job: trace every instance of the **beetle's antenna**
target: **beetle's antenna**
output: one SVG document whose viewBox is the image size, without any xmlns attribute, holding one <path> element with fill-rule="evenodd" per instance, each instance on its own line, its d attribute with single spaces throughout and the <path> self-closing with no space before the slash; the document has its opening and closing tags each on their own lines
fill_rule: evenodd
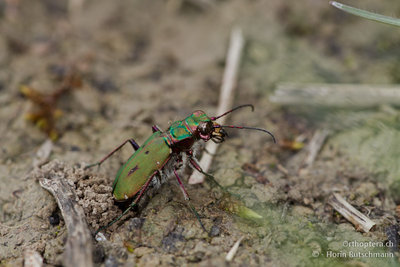
<svg viewBox="0 0 400 267">
<path fill-rule="evenodd" d="M 243 104 L 245 105 L 241 105 L 234 108 L 226 112 L 221 115 L 215 117 L 211 117 L 211 120 L 214 121 L 221 117 L 222 117 L 238 109 L 245 107 L 251 107 L 252 111 L 254 111 L 254 106 L 251 104 Z"/>
<path fill-rule="evenodd" d="M 244 129 L 255 130 L 264 132 L 270 135 L 273 139 L 274 143 L 276 143 L 276 140 L 273 134 L 267 130 L 261 128 L 251 127 L 241 126 L 225 125 L 221 125 L 217 126 L 213 126 L 216 128 L 229 128 Z"/>
</svg>

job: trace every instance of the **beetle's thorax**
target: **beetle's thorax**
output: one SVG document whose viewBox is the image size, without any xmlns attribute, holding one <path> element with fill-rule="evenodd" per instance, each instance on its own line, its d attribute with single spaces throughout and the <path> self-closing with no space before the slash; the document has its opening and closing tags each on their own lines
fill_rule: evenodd
<svg viewBox="0 0 400 267">
<path fill-rule="evenodd" d="M 207 142 L 210 138 L 201 134 L 198 129 L 200 124 L 206 122 L 211 122 L 211 120 L 203 111 L 199 110 L 194 112 L 188 117 L 181 121 L 176 121 L 173 123 L 171 125 L 165 133 L 165 139 L 167 144 L 176 152 L 180 152 L 190 150 L 195 142 L 201 139 Z"/>
<path fill-rule="evenodd" d="M 165 138 L 166 142 L 171 148 L 174 152 L 180 152 L 190 150 L 196 140 L 193 134 L 187 126 L 185 122 L 186 121 L 175 121 L 165 133 Z"/>
</svg>

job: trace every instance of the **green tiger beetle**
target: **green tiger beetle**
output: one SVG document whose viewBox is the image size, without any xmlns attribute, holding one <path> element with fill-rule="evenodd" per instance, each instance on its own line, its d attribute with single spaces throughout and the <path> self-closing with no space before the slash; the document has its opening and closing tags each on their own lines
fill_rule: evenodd
<svg viewBox="0 0 400 267">
<path fill-rule="evenodd" d="M 245 107 L 250 107 L 254 110 L 253 104 L 241 105 L 215 117 L 210 117 L 200 110 L 194 112 L 182 121 L 173 122 L 169 128 L 164 132 L 156 125 L 152 126 L 153 133 L 145 142 L 141 147 L 132 138 L 125 141 L 97 163 L 91 164 L 85 167 L 85 169 L 95 166 L 99 166 L 107 159 L 126 144 L 130 143 L 135 151 L 125 164 L 120 168 L 117 174 L 112 187 L 112 193 L 116 201 L 125 201 L 129 199 L 134 199 L 129 206 L 122 214 L 112 221 L 106 226 L 101 228 L 96 231 L 95 236 L 99 231 L 107 228 L 119 220 L 129 211 L 136 206 L 156 175 L 161 176 L 161 172 L 167 168 L 171 168 L 175 176 L 183 193 L 185 200 L 189 200 L 189 196 L 177 172 L 182 164 L 182 153 L 186 154 L 190 166 L 209 177 L 212 176 L 204 172 L 194 158 L 192 148 L 195 142 L 201 140 L 206 142 L 210 140 L 216 143 L 222 143 L 227 134 L 223 128 L 230 128 L 256 130 L 264 132 L 270 135 L 276 144 L 276 140 L 272 133 L 264 129 L 251 127 L 228 125 L 221 125 L 215 122 L 219 118 L 224 116 L 238 109 Z M 191 209 L 197 218 L 202 228 L 206 231 L 204 226 L 201 221 L 200 217 L 192 205 L 188 202 Z"/>
</svg>

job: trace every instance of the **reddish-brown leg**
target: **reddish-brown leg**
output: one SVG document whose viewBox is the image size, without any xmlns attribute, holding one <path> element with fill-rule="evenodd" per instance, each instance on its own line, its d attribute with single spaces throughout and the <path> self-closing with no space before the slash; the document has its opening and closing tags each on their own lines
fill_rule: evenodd
<svg viewBox="0 0 400 267">
<path fill-rule="evenodd" d="M 139 149 L 140 146 L 136 143 L 134 139 L 129 139 L 125 141 L 120 145 L 112 151 L 102 159 L 98 162 L 91 164 L 88 165 L 83 168 L 86 169 L 87 169 L 97 165 L 98 166 L 99 166 L 106 160 L 111 156 L 117 151 L 121 149 L 125 144 L 129 142 L 131 144 L 135 151 Z"/>
<path fill-rule="evenodd" d="M 191 203 L 189 202 L 190 200 L 189 196 L 183 184 L 176 171 L 176 169 L 174 169 L 174 173 L 176 177 L 181 189 L 183 193 L 185 198 L 188 202 L 187 202 L 189 206 L 199 222 L 204 231 L 207 232 L 207 231 L 204 226 L 202 222 L 198 213 Z"/>
</svg>

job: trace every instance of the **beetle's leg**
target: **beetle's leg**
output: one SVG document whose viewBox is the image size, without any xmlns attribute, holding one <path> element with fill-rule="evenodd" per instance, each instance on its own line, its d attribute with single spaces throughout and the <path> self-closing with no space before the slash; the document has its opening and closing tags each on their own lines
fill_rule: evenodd
<svg viewBox="0 0 400 267">
<path fill-rule="evenodd" d="M 142 189 L 141 189 L 139 194 L 132 203 L 131 205 L 132 207 L 136 205 L 137 205 L 137 204 L 140 200 L 144 193 L 148 187 L 150 183 L 153 179 L 155 175 L 159 173 L 158 169 L 157 171 L 154 172 L 146 182 L 145 185 L 142 186 Z"/>
<path fill-rule="evenodd" d="M 201 173 L 205 173 L 204 172 L 200 166 L 193 157 L 189 156 L 188 156 L 190 164 L 198 171 Z"/>
<path fill-rule="evenodd" d="M 190 150 L 186 152 L 189 160 L 190 166 L 191 166 L 198 171 L 206 176 L 212 183 L 216 185 L 220 188 L 225 192 L 227 192 L 228 191 L 215 180 L 214 176 L 203 171 L 203 170 L 201 167 L 193 157 L 193 152 Z"/>
<path fill-rule="evenodd" d="M 212 176 L 209 174 L 205 173 L 195 159 L 194 159 L 193 155 L 193 151 L 191 150 L 190 150 L 186 152 L 187 155 L 190 163 L 192 166 L 193 167 L 198 171 L 203 174 L 207 176 Z"/>
<path fill-rule="evenodd" d="M 152 128 L 153 133 L 158 132 L 158 131 L 161 132 L 163 131 L 156 125 L 153 125 Z"/>
<path fill-rule="evenodd" d="M 95 233 L 94 235 L 96 236 L 99 231 L 107 229 L 109 227 L 119 220 L 128 212 L 137 205 L 137 204 L 140 200 L 146 190 L 154 177 L 158 172 L 159 171 L 155 171 L 146 182 L 145 185 L 143 185 L 142 189 L 141 189 L 139 194 L 135 199 L 123 213 L 112 221 L 107 225 L 98 229 Z"/>
<path fill-rule="evenodd" d="M 139 149 L 140 147 L 133 138 L 128 139 L 129 142 L 132 146 L 135 151 Z"/>
<path fill-rule="evenodd" d="M 86 169 L 87 169 L 97 165 L 99 166 L 106 160 L 111 156 L 117 151 L 122 148 L 125 144 L 129 142 L 131 144 L 135 151 L 139 149 L 140 146 L 136 143 L 134 139 L 133 140 L 132 138 L 125 141 L 120 145 L 112 151 L 106 156 L 98 162 L 91 164 L 88 165 L 83 168 Z"/>
<path fill-rule="evenodd" d="M 185 199 L 186 200 L 188 201 L 188 204 L 192 211 L 195 215 L 201 226 L 206 233 L 207 231 L 204 226 L 198 213 L 195 208 L 191 205 L 189 196 L 183 184 L 176 171 L 176 168 L 174 168 L 174 173 L 176 177 L 182 191 Z"/>
<path fill-rule="evenodd" d="M 134 207 L 133 203 L 131 203 L 131 204 L 123 213 L 108 224 L 105 226 L 100 228 L 95 232 L 94 236 L 96 236 L 98 232 L 99 232 L 106 229 L 112 225 L 116 222 L 118 221 L 128 212 Z"/>
<path fill-rule="evenodd" d="M 176 169 L 174 169 L 174 173 L 176 177 L 181 189 L 184 196 L 185 200 L 190 200 L 189 196 L 183 184 L 176 171 Z"/>
</svg>

